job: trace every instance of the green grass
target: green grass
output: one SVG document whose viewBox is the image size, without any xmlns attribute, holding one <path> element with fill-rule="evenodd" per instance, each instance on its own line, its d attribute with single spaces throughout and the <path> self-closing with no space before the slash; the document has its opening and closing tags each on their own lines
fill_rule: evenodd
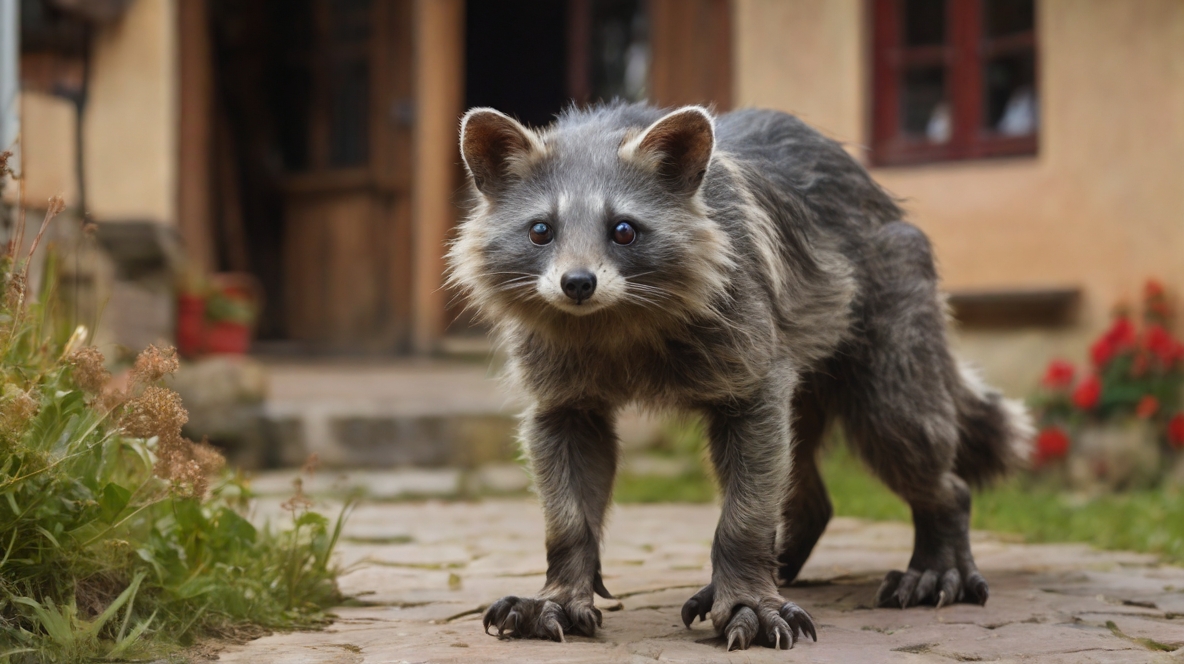
<svg viewBox="0 0 1184 664">
<path fill-rule="evenodd" d="M 614 497 L 616 502 L 624 504 L 629 503 L 661 503 L 666 502 L 709 503 L 714 499 L 716 492 L 713 482 L 702 470 L 696 469 L 674 477 L 651 476 L 623 474 L 616 481 Z"/>
<path fill-rule="evenodd" d="M 138 358 L 129 388 L 114 393 L 100 353 L 83 345 L 84 329 L 64 329 L 53 308 L 52 259 L 46 269 L 48 289 L 35 300 L 24 286 L 27 262 L 0 256 L 0 663 L 16 663 L 141 660 L 175 655 L 181 648 L 208 638 L 257 635 L 265 631 L 315 625 L 326 620 L 325 611 L 340 600 L 331 555 L 340 535 L 344 513 L 334 521 L 311 510 L 300 492 L 287 505 L 292 517 L 283 524 L 259 528 L 244 517 L 251 492 L 239 476 L 217 472 L 222 460 L 211 448 L 183 439 L 180 432 L 186 416 L 177 395 L 159 382 L 177 366 L 173 356 L 151 348 Z"/>
<path fill-rule="evenodd" d="M 1060 491 L 1032 475 L 1020 475 L 995 487 L 975 493 L 971 525 L 977 529 L 1017 534 L 1029 542 L 1085 542 L 1104 549 L 1127 550 L 1157 554 L 1170 563 L 1184 563 L 1184 490 L 1177 486 L 1089 496 Z M 909 507 L 869 473 L 865 466 L 840 444 L 833 444 L 824 454 L 821 469 L 837 515 L 877 520 L 910 521 Z M 706 502 L 714 501 L 715 491 L 711 478 L 700 469 L 672 478 L 621 476 L 614 499 L 619 503 Z M 668 454 L 698 454 L 685 431 L 679 445 L 663 450 Z"/>
</svg>

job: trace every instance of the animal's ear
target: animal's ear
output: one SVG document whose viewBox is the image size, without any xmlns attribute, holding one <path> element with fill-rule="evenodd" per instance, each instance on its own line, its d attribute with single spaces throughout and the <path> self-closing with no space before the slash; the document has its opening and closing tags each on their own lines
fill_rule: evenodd
<svg viewBox="0 0 1184 664">
<path fill-rule="evenodd" d="M 654 123 L 638 136 L 626 141 L 620 150 L 621 158 L 633 160 L 648 168 L 655 170 L 666 183 L 677 192 L 687 195 L 695 194 L 700 186 L 713 153 L 715 140 L 713 119 L 709 112 L 701 106 L 688 106 L 673 111 Z"/>
<path fill-rule="evenodd" d="M 543 154 L 544 150 L 541 142 L 535 133 L 507 115 L 490 108 L 475 108 L 466 113 L 461 124 L 460 141 L 463 160 L 479 191 L 488 196 L 493 196 L 500 192 L 511 179 L 525 176 L 533 162 Z"/>
</svg>

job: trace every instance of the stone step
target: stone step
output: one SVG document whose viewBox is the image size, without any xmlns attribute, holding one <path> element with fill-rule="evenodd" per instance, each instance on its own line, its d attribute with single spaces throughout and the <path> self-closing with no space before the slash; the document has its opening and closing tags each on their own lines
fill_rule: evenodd
<svg viewBox="0 0 1184 664">
<path fill-rule="evenodd" d="M 337 468 L 436 467 L 472 468 L 515 459 L 518 453 L 515 441 L 516 417 L 524 405 L 486 363 L 443 360 L 390 360 L 322 359 L 257 361 L 247 358 L 212 358 L 185 364 L 175 383 L 192 415 L 187 434 L 197 439 L 205 435 L 228 450 L 231 462 L 249 468 L 300 466 L 313 453 L 325 466 Z M 622 418 L 618 429 L 627 448 L 645 447 L 662 435 L 662 423 L 657 419 L 631 412 Z"/>
</svg>

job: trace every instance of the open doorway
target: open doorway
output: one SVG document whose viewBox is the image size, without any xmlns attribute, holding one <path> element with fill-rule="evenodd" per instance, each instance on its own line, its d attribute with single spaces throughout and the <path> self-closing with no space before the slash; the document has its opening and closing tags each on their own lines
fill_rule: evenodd
<svg viewBox="0 0 1184 664">
<path fill-rule="evenodd" d="M 649 27 L 647 2 L 638 0 L 469 0 L 466 5 L 466 107 L 492 106 L 532 126 L 546 126 L 566 105 L 621 99 L 637 102 L 646 98 L 649 66 Z"/>
<path fill-rule="evenodd" d="M 411 330 L 411 238 L 410 201 L 412 0 L 214 0 L 211 4 L 214 69 L 213 194 L 219 269 L 252 273 L 260 282 L 266 298 L 260 327 L 261 347 L 299 352 L 396 353 L 409 351 Z"/>
</svg>

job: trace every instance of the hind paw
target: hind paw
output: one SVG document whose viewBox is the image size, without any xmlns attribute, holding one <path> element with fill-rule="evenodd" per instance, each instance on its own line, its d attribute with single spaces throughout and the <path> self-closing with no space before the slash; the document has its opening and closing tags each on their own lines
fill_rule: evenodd
<svg viewBox="0 0 1184 664">
<path fill-rule="evenodd" d="M 985 605 L 989 595 L 989 587 L 980 573 L 972 568 L 965 575 L 955 567 L 942 571 L 932 569 L 920 570 L 911 567 L 906 572 L 892 571 L 887 574 L 877 592 L 875 602 L 876 607 L 891 607 L 908 608 L 919 605 L 932 605 L 938 608 L 958 602 Z"/>
</svg>

